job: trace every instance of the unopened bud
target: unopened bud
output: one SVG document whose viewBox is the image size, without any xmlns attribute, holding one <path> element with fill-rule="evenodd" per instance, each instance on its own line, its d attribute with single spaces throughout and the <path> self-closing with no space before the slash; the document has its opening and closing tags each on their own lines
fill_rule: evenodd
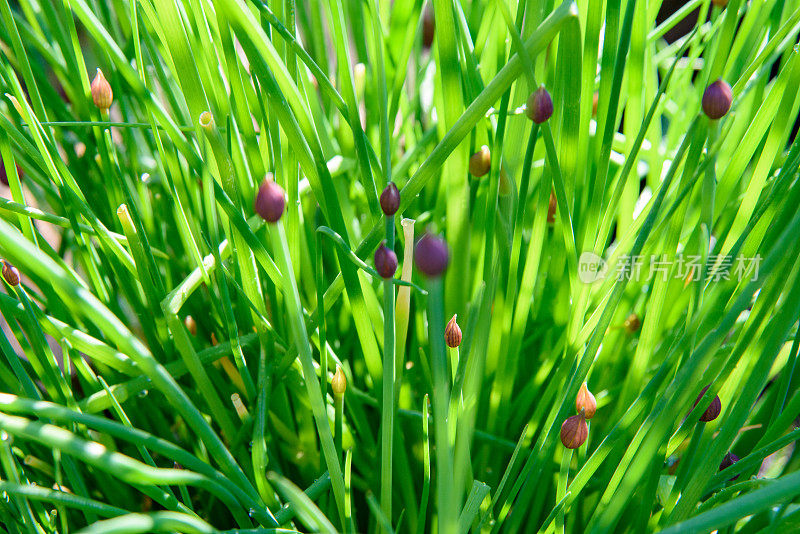
<svg viewBox="0 0 800 534">
<path fill-rule="evenodd" d="M 392 278 L 396 271 L 398 264 L 397 258 L 395 252 L 384 245 L 382 243 L 375 253 L 374 260 L 376 270 L 381 277 L 385 279 Z"/>
<path fill-rule="evenodd" d="M 260 186 L 255 201 L 255 210 L 262 218 L 271 223 L 276 223 L 281 217 L 285 208 L 285 198 L 283 189 L 271 179 L 267 178 Z"/>
<path fill-rule="evenodd" d="M 184 325 L 192 336 L 196 335 L 197 329 L 196 321 L 194 319 L 191 315 L 187 315 L 184 320 Z"/>
<path fill-rule="evenodd" d="M 579 447 L 585 442 L 588 437 L 588 426 L 583 414 L 579 414 L 567 418 L 562 424 L 560 432 L 560 438 L 563 445 L 569 449 L 575 449 Z"/>
<path fill-rule="evenodd" d="M 584 413 L 586 419 L 592 419 L 595 415 L 597 406 L 595 397 L 588 389 L 586 381 L 581 386 L 576 398 L 576 411 Z"/>
<path fill-rule="evenodd" d="M 715 120 L 721 118 L 729 111 L 732 101 L 732 89 L 724 80 L 720 79 L 708 86 L 703 95 L 702 100 L 702 108 L 704 112 L 710 119 Z"/>
<path fill-rule="evenodd" d="M 392 216 L 398 211 L 400 203 L 400 193 L 396 185 L 392 182 L 390 182 L 383 191 L 380 196 L 380 205 L 382 210 L 386 216 Z"/>
<path fill-rule="evenodd" d="M 447 346 L 453 348 L 457 348 L 461 344 L 462 338 L 462 332 L 456 320 L 458 315 L 454 315 L 447 324 L 445 330 L 445 339 Z"/>
<path fill-rule="evenodd" d="M 489 147 L 486 145 L 482 145 L 480 149 L 471 156 L 469 160 L 469 171 L 473 176 L 478 177 L 484 176 L 490 170 L 491 164 L 491 153 Z"/>
<path fill-rule="evenodd" d="M 531 93 L 527 101 L 526 110 L 527 117 L 535 123 L 540 124 L 548 120 L 553 115 L 553 104 L 551 96 L 544 86 L 541 86 Z"/>
<path fill-rule="evenodd" d="M 94 104 L 102 111 L 105 112 L 110 108 L 113 102 L 113 92 L 111 87 L 102 72 L 98 67 L 95 77 L 91 83 L 91 93 Z"/>
<path fill-rule="evenodd" d="M 2 263 L 2 274 L 7 283 L 13 287 L 19 286 L 20 282 L 20 274 L 17 268 L 7 261 L 3 260 Z"/>
<path fill-rule="evenodd" d="M 337 369 L 331 381 L 331 387 L 334 395 L 341 398 L 345 393 L 347 384 L 347 380 L 342 368 L 337 366 Z"/>
</svg>

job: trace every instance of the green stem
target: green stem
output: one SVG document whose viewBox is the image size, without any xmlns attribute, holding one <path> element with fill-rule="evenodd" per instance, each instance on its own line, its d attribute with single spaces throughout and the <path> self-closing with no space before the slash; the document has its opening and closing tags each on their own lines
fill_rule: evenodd
<svg viewBox="0 0 800 534">
<path fill-rule="evenodd" d="M 381 451 L 381 510 L 390 523 L 392 518 L 392 487 L 394 418 L 395 412 L 395 374 L 396 370 L 395 355 L 395 296 L 394 287 L 391 279 L 386 279 L 384 283 L 384 343 L 383 366 L 383 395 L 381 429 L 382 442 Z M 394 216 L 386 216 L 386 247 L 392 250 L 394 246 Z"/>
<path fill-rule="evenodd" d="M 430 355 L 433 377 L 433 399 L 434 431 L 436 447 L 437 508 L 439 517 L 439 532 L 443 534 L 453 534 L 457 529 L 458 513 L 456 499 L 456 487 L 454 489 L 452 445 L 449 436 L 447 419 L 450 399 L 450 390 L 447 359 L 444 343 L 444 309 L 442 279 L 439 277 L 428 280 L 428 320 Z"/>
<path fill-rule="evenodd" d="M 278 222 L 268 228 L 274 254 L 276 258 L 278 268 L 285 278 L 285 302 L 288 308 L 288 320 L 299 355 L 308 394 L 323 451 L 342 524 L 345 522 L 344 509 L 345 492 L 341 466 L 336 450 L 320 386 L 317 380 L 310 342 L 305 328 L 303 311 L 289 253 L 286 237 L 282 222 Z"/>
</svg>

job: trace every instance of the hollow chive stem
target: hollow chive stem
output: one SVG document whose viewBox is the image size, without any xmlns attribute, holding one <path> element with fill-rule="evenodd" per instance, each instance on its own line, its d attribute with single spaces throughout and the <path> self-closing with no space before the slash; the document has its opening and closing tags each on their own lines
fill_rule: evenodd
<svg viewBox="0 0 800 534">
<path fill-rule="evenodd" d="M 565 449 L 562 457 L 561 466 L 558 478 L 557 485 L 556 502 L 559 502 L 566 497 L 568 482 L 569 470 L 573 454 L 573 449 Z M 555 534 L 564 534 L 564 507 L 561 507 L 555 518 Z"/>
<path fill-rule="evenodd" d="M 391 522 L 392 500 L 393 440 L 395 405 L 395 374 L 396 370 L 395 355 L 395 299 L 394 286 L 391 279 L 385 279 L 383 300 L 384 310 L 384 343 L 383 366 L 383 394 L 381 428 L 381 509 L 386 518 Z M 394 215 L 386 215 L 386 247 L 392 250 L 394 245 Z"/>
<path fill-rule="evenodd" d="M 428 278 L 428 304 L 427 308 L 433 382 L 433 400 L 434 430 L 436 449 L 437 494 L 439 517 L 439 532 L 443 534 L 451 534 L 456 531 L 458 519 L 456 500 L 456 487 L 454 489 L 452 445 L 449 435 L 447 419 L 450 400 L 450 385 L 448 377 L 448 366 L 444 340 L 444 324 L 443 279 L 439 276 Z"/>
<path fill-rule="evenodd" d="M 338 511 L 343 526 L 345 522 L 344 508 L 345 496 L 342 468 L 336 450 L 324 402 L 320 385 L 316 378 L 316 373 L 312 355 L 311 346 L 305 327 L 302 307 L 291 261 L 283 222 L 279 220 L 267 228 L 278 268 L 285 278 L 285 303 L 288 309 L 287 317 L 294 341 L 297 347 L 313 414 L 319 435 L 323 453 L 330 476 Z"/>
</svg>

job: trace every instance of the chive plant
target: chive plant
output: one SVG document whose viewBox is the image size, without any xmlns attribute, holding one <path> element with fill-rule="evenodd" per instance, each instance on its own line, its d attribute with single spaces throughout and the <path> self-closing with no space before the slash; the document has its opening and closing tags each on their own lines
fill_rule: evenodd
<svg viewBox="0 0 800 534">
<path fill-rule="evenodd" d="M 800 76 L 800 1 L 516 0 L 130 0 L 0 0 L 0 316 L 0 526 L 12 533 L 504 532 L 792 532 L 800 525 L 800 469 L 795 422 L 800 412 L 800 141 L 797 137 Z"/>
</svg>

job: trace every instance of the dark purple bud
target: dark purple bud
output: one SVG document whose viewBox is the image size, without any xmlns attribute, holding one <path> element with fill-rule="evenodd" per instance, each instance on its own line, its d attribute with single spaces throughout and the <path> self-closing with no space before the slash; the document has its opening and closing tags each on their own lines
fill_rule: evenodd
<svg viewBox="0 0 800 534">
<path fill-rule="evenodd" d="M 255 202 L 255 211 L 264 219 L 268 222 L 273 223 L 277 222 L 281 217 L 284 211 L 285 203 L 284 191 L 279 185 L 272 180 L 268 178 L 260 185 Z"/>
<path fill-rule="evenodd" d="M 390 182 L 383 191 L 380 196 L 380 205 L 382 210 L 386 216 L 392 216 L 398 211 L 400 203 L 400 193 L 396 185 L 392 182 Z"/>
<path fill-rule="evenodd" d="M 718 396 L 715 397 L 707 409 L 700 417 L 699 421 L 704 422 L 709 422 L 714 420 L 721 414 L 721 402 Z M 693 405 L 692 409 L 695 408 L 710 386 L 706 386 L 701 391 Z"/>
<path fill-rule="evenodd" d="M 721 118 L 729 111 L 732 101 L 732 89 L 724 80 L 720 79 L 709 85 L 702 98 L 702 108 L 705 114 L 711 119 L 715 120 Z"/>
<path fill-rule="evenodd" d="M 380 275 L 382 277 L 386 279 L 393 277 L 397 268 L 398 264 L 397 258 L 395 252 L 386 247 L 383 243 L 376 251 L 374 257 L 374 262 L 376 270 Z"/>
<path fill-rule="evenodd" d="M 552 99 L 548 91 L 542 86 L 541 86 L 532 93 L 531 93 L 527 101 L 526 112 L 527 117 L 537 124 L 540 124 L 548 120 L 553 115 L 553 104 Z"/>
<path fill-rule="evenodd" d="M 720 464 L 719 469 L 721 471 L 729 467 L 738 462 L 740 458 L 734 454 L 729 451 L 723 458 Z M 737 475 L 729 480 L 735 480 L 739 477 Z"/>
<path fill-rule="evenodd" d="M 415 247 L 414 256 L 417 267 L 422 273 L 430 277 L 435 277 L 441 275 L 447 267 L 449 260 L 449 253 L 448 248 L 444 240 L 427 232 L 417 243 Z"/>
</svg>

